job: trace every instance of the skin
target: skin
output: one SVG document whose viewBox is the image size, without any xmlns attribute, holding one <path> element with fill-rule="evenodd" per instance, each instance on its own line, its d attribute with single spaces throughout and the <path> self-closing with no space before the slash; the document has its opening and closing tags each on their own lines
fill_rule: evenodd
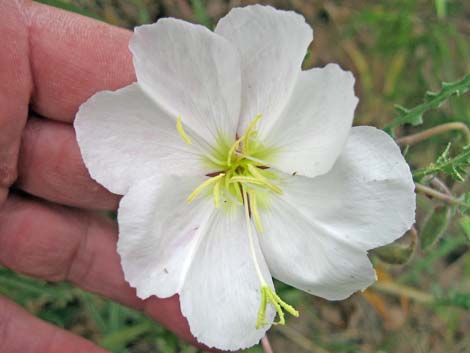
<svg viewBox="0 0 470 353">
<path fill-rule="evenodd" d="M 0 264 L 20 273 L 50 281 L 68 281 L 82 288 L 142 311 L 177 334 L 180 338 L 197 345 L 180 310 L 178 297 L 139 299 L 124 278 L 116 248 L 118 230 L 116 224 L 95 210 L 116 210 L 120 197 L 109 192 L 91 179 L 81 158 L 72 124 L 79 106 L 97 91 L 118 89 L 136 80 L 128 45 L 131 32 L 71 13 L 25 0 L 0 1 L 0 40 L 2 47 L 0 54 Z M 35 318 L 7 298 L 0 296 L 0 352 L 43 353 L 68 352 L 102 353 L 106 352 L 90 342 Z"/>
</svg>

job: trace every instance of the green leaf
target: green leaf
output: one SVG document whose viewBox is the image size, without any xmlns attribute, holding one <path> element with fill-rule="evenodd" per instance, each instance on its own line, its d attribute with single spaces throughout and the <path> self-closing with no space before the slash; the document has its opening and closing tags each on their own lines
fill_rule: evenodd
<svg viewBox="0 0 470 353">
<path fill-rule="evenodd" d="M 453 291 L 452 291 L 445 295 L 440 295 L 436 296 L 436 305 L 457 307 L 466 310 L 470 310 L 470 293 L 465 293 Z"/>
<path fill-rule="evenodd" d="M 462 182 L 465 180 L 465 176 L 469 174 L 468 167 L 470 167 L 470 145 L 463 147 L 461 152 L 456 156 L 452 158 L 449 157 L 450 143 L 443 152 L 437 159 L 435 163 L 431 163 L 429 166 L 414 171 L 413 176 L 415 180 L 419 180 L 426 176 L 430 175 L 434 175 L 440 172 L 442 172 L 452 177 L 457 181 Z"/>
<path fill-rule="evenodd" d="M 385 263 L 393 265 L 402 265 L 408 262 L 411 258 L 415 250 L 415 246 L 406 246 L 399 244 L 394 243 L 374 249 L 372 253 L 379 258 L 379 260 Z"/>
<path fill-rule="evenodd" d="M 129 342 L 148 332 L 152 330 L 152 323 L 147 320 L 143 322 L 136 325 L 125 327 L 117 331 L 115 331 L 103 337 L 100 343 L 101 346 L 109 350 L 114 351 L 121 349 L 125 345 Z"/>
<path fill-rule="evenodd" d="M 464 216 L 459 220 L 459 224 L 463 231 L 466 237 L 470 242 L 470 216 Z"/>
<path fill-rule="evenodd" d="M 400 240 L 408 237 L 411 239 L 408 244 L 404 244 L 397 242 L 382 246 L 372 250 L 372 254 L 376 256 L 381 261 L 387 264 L 394 265 L 401 265 L 405 264 L 410 260 L 414 253 L 416 248 L 416 234 L 414 235 L 410 232 L 414 232 L 414 230 L 409 230 Z"/>
<path fill-rule="evenodd" d="M 441 237 L 445 232 L 450 221 L 451 217 L 451 209 L 447 206 L 440 206 L 435 207 L 428 216 L 424 224 L 420 233 L 420 244 L 422 250 L 426 250 L 433 246 Z"/>
<path fill-rule="evenodd" d="M 385 126 L 385 130 L 390 131 L 395 127 L 406 124 L 419 125 L 423 123 L 423 114 L 432 109 L 436 109 L 451 96 L 455 95 L 459 96 L 465 94 L 470 88 L 470 74 L 468 74 L 460 80 L 453 82 L 443 82 L 441 91 L 437 92 L 427 92 L 423 103 L 415 107 L 410 109 L 397 105 L 395 108 L 398 115 L 392 122 Z"/>
<path fill-rule="evenodd" d="M 203 25 L 208 28 L 212 30 L 213 26 L 212 22 L 207 14 L 205 6 L 201 0 L 191 0 L 191 4 L 194 14 L 195 17 L 198 23 Z"/>
</svg>

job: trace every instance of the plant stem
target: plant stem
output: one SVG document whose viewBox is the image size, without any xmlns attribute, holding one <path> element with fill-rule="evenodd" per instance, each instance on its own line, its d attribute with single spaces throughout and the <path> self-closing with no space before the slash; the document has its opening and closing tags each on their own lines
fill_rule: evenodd
<svg viewBox="0 0 470 353">
<path fill-rule="evenodd" d="M 273 351 L 268 338 L 266 334 L 261 340 L 261 343 L 264 353 L 273 353 Z"/>
<path fill-rule="evenodd" d="M 376 282 L 372 287 L 373 289 L 381 292 L 398 296 L 404 296 L 424 304 L 429 304 L 435 301 L 432 295 L 414 288 L 406 286 L 393 282 Z"/>
<path fill-rule="evenodd" d="M 430 182 L 432 186 L 439 189 L 444 193 L 447 195 L 452 197 L 452 194 L 450 190 L 445 183 L 438 178 L 436 177 L 434 177 Z"/>
<path fill-rule="evenodd" d="M 470 204 L 462 201 L 450 195 L 442 193 L 434 189 L 418 183 L 415 183 L 416 189 L 417 192 L 425 194 L 432 197 L 440 200 L 448 204 L 466 207 L 470 207 Z"/>
<path fill-rule="evenodd" d="M 443 133 L 453 130 L 459 130 L 463 132 L 465 136 L 468 144 L 470 141 L 470 131 L 469 127 L 465 124 L 461 122 L 451 122 L 434 127 L 415 134 L 402 137 L 396 140 L 397 144 L 402 145 L 412 145 L 423 141 L 429 138 L 437 135 Z"/>
</svg>

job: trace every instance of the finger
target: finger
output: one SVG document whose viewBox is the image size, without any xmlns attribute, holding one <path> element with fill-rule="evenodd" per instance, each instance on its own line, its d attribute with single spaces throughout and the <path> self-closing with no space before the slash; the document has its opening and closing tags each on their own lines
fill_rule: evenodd
<svg viewBox="0 0 470 353">
<path fill-rule="evenodd" d="M 32 89 L 32 83 L 29 65 L 26 54 L 28 50 L 28 37 L 27 28 L 22 18 L 19 3 L 15 1 L 1 1 L 0 6 L 0 36 L 1 40 L 0 61 L 0 205 L 5 200 L 8 188 L 16 178 L 16 166 L 21 132 L 27 117 L 29 100 Z"/>
<path fill-rule="evenodd" d="M 80 105 L 97 91 L 118 89 L 136 80 L 131 57 L 128 47 L 131 32 L 82 16 L 37 3 L 33 3 L 25 9 L 29 24 L 29 58 L 34 79 L 35 87 L 33 94 L 33 108 L 41 115 L 50 118 L 70 122 L 72 121 Z"/>
<path fill-rule="evenodd" d="M 18 179 L 16 185 L 23 190 L 33 195 L 61 204 L 84 208 L 108 210 L 116 210 L 119 200 L 119 196 L 110 193 L 91 178 L 82 160 L 78 145 L 76 141 L 74 129 L 69 125 L 59 122 L 36 118 L 30 118 L 27 123 L 23 134 L 18 167 Z"/>
<path fill-rule="evenodd" d="M 11 353 L 55 353 L 59 352 L 76 353 L 106 353 L 106 351 L 96 346 L 90 342 L 44 322 L 36 318 L 25 311 L 20 307 L 4 297 L 0 296 L 0 346 L 2 352 Z"/>
<path fill-rule="evenodd" d="M 125 282 L 116 248 L 117 227 L 115 223 L 95 214 L 65 208 L 25 199 L 15 196 L 11 196 L 0 211 L 0 263 L 17 272 L 51 281 L 67 280 L 85 289 L 104 296 L 134 308 L 143 310 L 157 321 L 176 333 L 183 339 L 195 345 L 197 343 L 190 333 L 186 319 L 182 316 L 177 295 L 167 299 L 161 299 L 154 297 L 144 301 L 137 298 L 134 290 Z"/>
</svg>

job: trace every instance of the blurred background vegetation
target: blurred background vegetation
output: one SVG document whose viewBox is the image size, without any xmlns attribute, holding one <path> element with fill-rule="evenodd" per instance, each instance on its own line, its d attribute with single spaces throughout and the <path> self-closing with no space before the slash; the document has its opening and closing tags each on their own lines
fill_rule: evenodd
<svg viewBox="0 0 470 353">
<path fill-rule="evenodd" d="M 371 255 L 379 274 L 379 282 L 366 291 L 341 302 L 330 302 L 307 295 L 279 283 L 278 288 L 283 298 L 300 308 L 301 318 L 289 320 L 288 325 L 272 327 L 269 336 L 275 352 L 350 353 L 354 352 L 447 353 L 470 352 L 470 219 L 468 209 L 456 209 L 434 199 L 418 195 L 417 233 L 410 232 L 394 247 Z M 304 62 L 305 69 L 337 61 L 343 68 L 353 71 L 357 77 L 356 90 L 360 100 L 355 123 L 385 127 L 396 116 L 394 104 L 412 108 L 422 102 L 426 90 L 440 91 L 442 81 L 455 81 L 470 72 L 470 2 L 446 0 L 359 0 L 339 1 L 317 0 L 274 0 L 257 2 L 302 13 L 315 30 L 315 39 Z M 183 343 L 172 334 L 139 313 L 62 283 L 50 284 L 17 275 L 0 267 L 0 291 L 13 299 L 41 318 L 91 340 L 115 353 L 182 352 L 198 352 L 194 348 Z M 232 7 L 250 4 L 256 1 L 197 0 L 40 0 L 45 3 L 131 29 L 136 25 L 153 22 L 162 17 L 177 17 L 212 28 Z M 437 135 L 409 148 L 403 147 L 406 157 L 413 169 L 425 167 L 437 159 L 451 140 L 450 155 L 457 155 L 468 142 L 463 129 Z M 401 126 L 393 131 L 399 137 L 451 122 L 470 123 L 470 102 L 469 95 L 449 98 L 440 108 L 426 113 L 423 126 Z M 458 181 L 447 173 L 440 173 L 450 192 L 465 202 L 470 201 L 468 177 Z M 261 353 L 261 347 L 253 347 L 249 353 Z M 468 163 L 462 169 L 468 172 Z"/>
</svg>

